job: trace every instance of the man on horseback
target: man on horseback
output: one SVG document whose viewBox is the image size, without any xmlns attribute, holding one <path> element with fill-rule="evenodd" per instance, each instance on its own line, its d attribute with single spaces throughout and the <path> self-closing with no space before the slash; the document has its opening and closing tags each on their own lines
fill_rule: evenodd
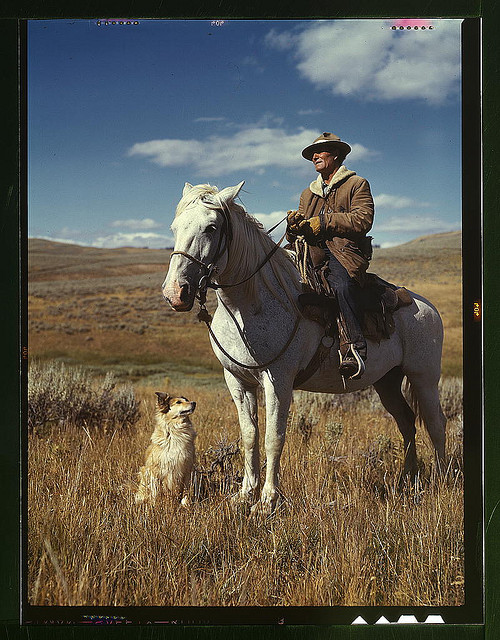
<svg viewBox="0 0 500 640">
<path fill-rule="evenodd" d="M 339 370 L 343 378 L 358 378 L 364 373 L 367 347 L 359 322 L 360 312 L 356 294 L 359 286 L 363 286 L 365 276 L 371 255 L 371 238 L 366 235 L 373 225 L 374 205 L 368 181 L 345 167 L 343 161 L 352 148 L 333 133 L 324 132 L 302 151 L 302 156 L 313 163 L 319 175 L 301 194 L 298 211 L 289 211 L 287 218 L 287 239 L 293 243 L 298 236 L 303 236 L 309 246 L 310 256 L 315 267 L 327 261 L 326 275 L 329 284 L 337 299 L 341 318 L 340 348 L 342 359 Z"/>
</svg>

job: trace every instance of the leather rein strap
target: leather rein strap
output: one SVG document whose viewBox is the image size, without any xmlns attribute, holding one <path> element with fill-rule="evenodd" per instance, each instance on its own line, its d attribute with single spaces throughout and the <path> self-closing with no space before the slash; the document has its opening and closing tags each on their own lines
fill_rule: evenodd
<svg viewBox="0 0 500 640">
<path fill-rule="evenodd" d="M 212 263 L 208 265 L 186 252 L 180 251 L 173 251 L 170 256 L 181 255 L 189 259 L 204 268 L 206 273 L 200 280 L 198 287 L 199 291 L 204 288 L 223 289 L 239 286 L 254 277 L 271 258 L 280 246 L 286 235 L 286 232 L 275 245 L 258 266 L 251 274 L 239 282 L 228 284 L 212 283 L 211 278 L 213 273 L 216 269 L 215 265 L 217 261 L 223 253 L 220 249 L 224 226 L 223 226 L 216 253 Z M 232 228 L 227 214 L 223 209 L 224 220 L 228 230 L 228 235 L 226 241 L 226 248 L 228 250 L 230 245 L 229 238 L 232 238 Z M 272 231 L 287 218 L 285 217 L 267 232 L 269 233 Z"/>
<path fill-rule="evenodd" d="M 246 369 L 252 370 L 266 368 L 280 358 L 291 343 L 297 332 L 301 317 L 298 315 L 292 332 L 286 343 L 277 355 L 267 362 L 263 364 L 249 365 L 240 362 L 227 353 L 218 340 L 213 331 L 210 324 L 206 319 L 202 319 L 205 323 L 212 338 L 218 347 L 227 358 L 236 365 Z"/>
<path fill-rule="evenodd" d="M 228 211 L 224 207 L 220 208 L 224 221 L 213 262 L 208 265 L 202 261 L 186 252 L 180 251 L 173 251 L 170 255 L 182 255 L 203 268 L 205 272 L 201 277 L 197 289 L 197 296 L 200 306 L 200 310 L 197 318 L 205 323 L 212 338 L 217 346 L 228 359 L 236 365 L 246 369 L 260 369 L 265 368 L 276 361 L 286 351 L 296 334 L 302 316 L 297 316 L 293 330 L 286 343 L 277 355 L 264 364 L 248 365 L 240 362 L 231 356 L 222 346 L 211 328 L 210 323 L 212 319 L 205 305 L 208 288 L 219 289 L 224 289 L 241 285 L 255 276 L 277 251 L 286 235 L 286 232 L 255 270 L 250 275 L 239 282 L 230 284 L 223 284 L 213 283 L 211 279 L 216 267 L 216 263 L 224 251 L 229 249 L 232 238 L 232 228 Z M 274 230 L 286 217 L 269 230 L 268 233 Z M 224 249 L 221 249 L 223 236 L 226 240 Z"/>
<path fill-rule="evenodd" d="M 218 288 L 218 285 L 214 285 L 211 281 L 212 275 L 216 268 L 216 263 L 225 250 L 229 250 L 230 243 L 233 236 L 231 223 L 229 214 L 223 206 L 221 206 L 220 211 L 223 217 L 223 223 L 216 251 L 212 262 L 208 265 L 197 258 L 186 252 L 180 251 L 172 251 L 170 258 L 174 255 L 181 255 L 201 266 L 205 271 L 205 272 L 200 279 L 197 289 L 205 292 L 205 297 L 207 287 Z M 222 249 L 222 242 L 225 238 L 225 245 Z"/>
</svg>

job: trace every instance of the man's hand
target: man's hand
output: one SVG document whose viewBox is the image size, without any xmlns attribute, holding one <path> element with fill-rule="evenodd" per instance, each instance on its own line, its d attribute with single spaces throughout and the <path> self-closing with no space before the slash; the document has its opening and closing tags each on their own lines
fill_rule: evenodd
<svg viewBox="0 0 500 640">
<path fill-rule="evenodd" d="M 321 224 L 319 216 L 314 216 L 306 220 L 302 220 L 298 225 L 299 229 L 299 234 L 303 235 L 308 242 L 314 241 L 318 239 L 321 233 Z"/>
<path fill-rule="evenodd" d="M 287 211 L 287 232 L 293 235 L 301 235 L 302 233 L 300 229 L 299 224 L 305 220 L 302 214 L 295 210 Z"/>
</svg>

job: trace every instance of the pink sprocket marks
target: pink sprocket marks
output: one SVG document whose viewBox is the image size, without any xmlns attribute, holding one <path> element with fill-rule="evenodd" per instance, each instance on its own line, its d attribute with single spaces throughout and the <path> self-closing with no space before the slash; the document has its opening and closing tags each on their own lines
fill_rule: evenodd
<svg viewBox="0 0 500 640">
<path fill-rule="evenodd" d="M 400 19 L 392 22 L 392 29 L 398 29 L 402 30 L 405 29 L 422 30 L 429 29 L 431 30 L 435 28 L 433 24 L 430 20 L 426 19 Z"/>
</svg>

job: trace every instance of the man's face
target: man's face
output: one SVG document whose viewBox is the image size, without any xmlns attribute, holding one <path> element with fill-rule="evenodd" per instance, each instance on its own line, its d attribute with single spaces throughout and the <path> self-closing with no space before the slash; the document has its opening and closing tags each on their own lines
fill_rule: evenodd
<svg viewBox="0 0 500 640">
<path fill-rule="evenodd" d="M 327 151 L 315 152 L 312 157 L 312 161 L 315 167 L 316 171 L 324 175 L 329 175 L 335 171 L 338 167 L 337 156 Z"/>
</svg>

